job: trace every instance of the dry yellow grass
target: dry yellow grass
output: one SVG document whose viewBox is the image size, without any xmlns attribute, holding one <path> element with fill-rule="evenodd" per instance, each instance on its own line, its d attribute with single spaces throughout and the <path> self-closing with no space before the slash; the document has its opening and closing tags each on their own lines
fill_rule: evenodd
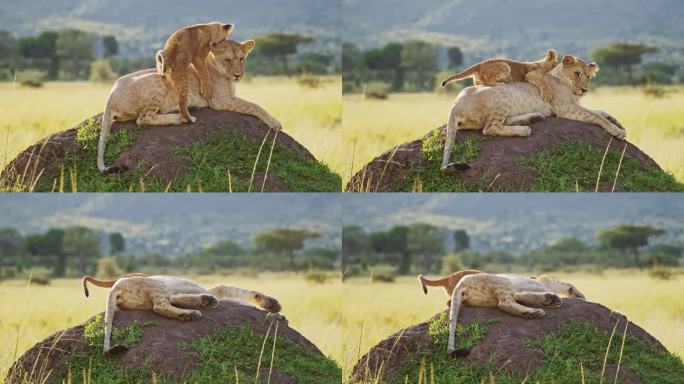
<svg viewBox="0 0 684 384">
<path fill-rule="evenodd" d="M 342 174 L 344 184 L 349 180 L 351 171 L 355 172 L 375 157 L 399 144 L 416 139 L 433 129 L 446 123 L 454 95 L 427 93 L 406 93 L 402 94 L 390 94 L 387 100 L 364 99 L 359 95 L 343 95 L 343 122 L 344 170 Z M 670 87 L 671 93 L 660 99 L 646 97 L 636 88 L 621 87 L 594 89 L 581 103 L 587 107 L 606 110 L 618 118 L 626 128 L 628 133 L 627 139 L 653 158 L 663 168 L 675 175 L 680 182 L 684 180 L 684 124 L 684 87 Z"/>
<path fill-rule="evenodd" d="M 70 128 L 91 116 L 102 111 L 107 96 L 111 88 L 111 84 L 98 84 L 87 82 L 48 82 L 41 88 L 36 89 L 17 86 L 13 88 L 12 83 L 0 83 L 0 170 L 23 149 L 49 134 Z M 257 78 L 238 84 L 238 95 L 261 105 L 282 122 L 285 131 L 310 150 L 318 160 L 329 165 L 333 171 L 340 173 L 342 168 L 341 153 L 341 78 L 331 76 L 324 78 L 320 87 L 315 89 L 298 86 L 295 78 Z"/>
<path fill-rule="evenodd" d="M 35 343 L 55 332 L 81 323 L 104 310 L 107 290 L 100 288 L 91 288 L 91 298 L 85 298 L 79 279 L 59 279 L 46 286 L 31 285 L 28 289 L 25 281 L 14 280 L 0 283 L 0 377 L 11 366 L 12 362 Z M 206 287 L 218 284 L 227 284 L 260 291 L 275 296 L 283 306 L 283 314 L 288 318 L 290 326 L 297 330 L 319 347 L 325 354 L 339 361 L 341 337 L 339 316 L 341 301 L 341 284 L 338 279 L 323 285 L 307 283 L 299 275 L 283 274 L 264 274 L 256 278 L 237 276 L 213 276 L 189 277 Z"/>
<path fill-rule="evenodd" d="M 344 377 L 348 376 L 358 358 L 367 352 L 373 346 L 391 334 L 405 327 L 425 321 L 441 310 L 446 309 L 447 298 L 442 289 L 430 289 L 427 296 L 423 293 L 415 277 L 400 277 L 393 283 L 374 283 L 370 286 L 366 279 L 355 278 L 345 281 L 342 288 L 342 358 L 341 363 Z M 607 271 L 602 275 L 579 273 L 549 273 L 554 277 L 573 283 L 587 296 L 588 300 L 600 303 L 623 314 L 657 338 L 671 351 L 680 356 L 684 355 L 684 298 L 681 294 L 684 290 L 684 275 L 670 281 L 653 280 L 645 272 L 629 271 Z"/>
</svg>

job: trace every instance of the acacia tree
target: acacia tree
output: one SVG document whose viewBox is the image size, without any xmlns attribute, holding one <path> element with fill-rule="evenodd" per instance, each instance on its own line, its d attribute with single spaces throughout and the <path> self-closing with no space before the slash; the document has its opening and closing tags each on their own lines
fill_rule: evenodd
<svg viewBox="0 0 684 384">
<path fill-rule="evenodd" d="M 56 257 L 56 262 L 53 271 L 54 275 L 58 277 L 64 276 L 66 269 L 67 255 L 64 251 L 64 241 L 65 231 L 61 229 L 53 228 L 42 234 L 35 234 L 26 237 L 25 242 L 26 250 L 32 255 L 47 258 Z"/>
<path fill-rule="evenodd" d="M 280 60 L 281 62 L 284 73 L 288 75 L 290 74 L 288 66 L 288 56 L 296 53 L 297 49 L 300 44 L 310 43 L 314 41 L 314 39 L 310 37 L 297 34 L 273 33 L 274 34 L 269 34 L 258 39 L 257 51 L 265 56 Z"/>
<path fill-rule="evenodd" d="M 409 272 L 411 264 L 411 254 L 408 247 L 408 237 L 409 227 L 403 226 L 394 226 L 388 231 L 373 232 L 369 237 L 369 242 L 372 249 L 376 252 L 384 256 L 385 261 L 398 265 L 397 271 L 403 274 Z"/>
<path fill-rule="evenodd" d="M 363 55 L 363 63 L 367 69 L 381 73 L 391 74 L 392 80 L 392 90 L 397 91 L 401 91 L 404 84 L 404 69 L 401 62 L 401 54 L 403 47 L 401 44 L 395 43 L 390 43 L 380 48 L 366 51 Z"/>
<path fill-rule="evenodd" d="M 633 85 L 633 66 L 641 63 L 643 54 L 659 52 L 659 48 L 641 44 L 615 43 L 610 45 L 593 49 L 590 53 L 591 57 L 598 62 L 603 65 L 615 68 L 622 68 L 626 71 L 629 83 Z"/>
<path fill-rule="evenodd" d="M 117 255 L 125 250 L 125 240 L 123 236 L 120 232 L 109 233 L 110 253 L 113 255 Z"/>
<path fill-rule="evenodd" d="M 295 252 L 303 248 L 305 241 L 311 239 L 320 237 L 319 233 L 310 231 L 305 229 L 300 229 L 280 228 L 269 231 L 259 233 L 254 236 L 252 241 L 256 250 L 263 251 L 278 255 L 284 254 L 288 257 L 291 270 L 296 269 L 295 256 Z"/>
<path fill-rule="evenodd" d="M 470 238 L 465 230 L 456 230 L 453 235 L 454 243 L 454 252 L 460 252 L 469 248 L 470 244 Z"/>
<path fill-rule="evenodd" d="M 404 43 L 401 53 L 401 65 L 407 73 L 413 74 L 413 82 L 417 90 L 432 90 L 434 86 L 434 77 L 438 70 L 438 65 L 437 60 L 438 56 L 437 47 L 429 42 L 417 41 L 409 41 Z"/>
<path fill-rule="evenodd" d="M 104 55 L 103 53 L 104 58 L 109 58 L 118 54 L 119 52 L 119 47 L 117 39 L 111 35 L 103 37 L 102 41 L 104 49 Z"/>
<path fill-rule="evenodd" d="M 598 242 L 603 246 L 616 249 L 620 251 L 625 251 L 629 250 L 634 255 L 634 266 L 641 267 L 639 256 L 639 248 L 648 245 L 650 237 L 664 234 L 665 230 L 649 226 L 623 225 L 616 227 L 602 230 L 598 233 L 597 238 Z"/>
<path fill-rule="evenodd" d="M 444 244 L 445 234 L 443 229 L 430 224 L 421 223 L 410 226 L 407 237 L 407 242 L 409 251 L 422 257 L 422 273 L 429 273 L 433 268 L 436 258 L 445 253 Z"/>
<path fill-rule="evenodd" d="M 74 29 L 67 29 L 59 32 L 56 42 L 56 52 L 61 61 L 69 66 L 69 71 L 74 78 L 80 78 L 84 75 L 83 71 L 94 58 L 93 47 L 93 36 L 86 32 Z"/>
<path fill-rule="evenodd" d="M 74 227 L 69 227 L 64 230 L 64 253 L 69 256 L 77 258 L 78 262 L 77 265 L 79 275 L 86 275 L 90 260 L 91 261 L 100 257 L 100 243 L 98 237 L 91 229 L 80 226 L 72 226 Z"/>
<path fill-rule="evenodd" d="M 23 237 L 19 231 L 13 228 L 0 228 L 0 268 L 4 266 L 14 266 L 12 265 L 20 266 L 20 259 L 21 255 L 24 250 Z"/>
<path fill-rule="evenodd" d="M 460 48 L 456 46 L 455 47 L 451 47 L 447 49 L 447 54 L 449 61 L 449 67 L 452 68 L 456 68 L 462 65 L 463 63 L 463 54 Z"/>
<path fill-rule="evenodd" d="M 363 228 L 356 226 L 345 226 L 342 230 L 342 262 L 343 268 L 348 265 L 351 264 L 361 263 L 363 258 L 366 253 L 368 246 L 368 235 Z"/>
</svg>

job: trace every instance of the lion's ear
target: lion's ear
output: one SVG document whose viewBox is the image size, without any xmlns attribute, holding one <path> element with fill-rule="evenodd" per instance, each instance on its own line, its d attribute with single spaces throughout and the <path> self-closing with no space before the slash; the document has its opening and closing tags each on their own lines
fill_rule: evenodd
<svg viewBox="0 0 684 384">
<path fill-rule="evenodd" d="M 555 50 L 554 49 L 550 49 L 549 51 L 548 49 L 546 60 L 555 62 L 557 58 L 557 54 Z"/>
<path fill-rule="evenodd" d="M 257 43 L 253 40 L 248 40 L 241 43 L 242 47 L 244 48 L 247 53 L 251 52 L 254 48 L 256 44 Z"/>
<path fill-rule="evenodd" d="M 564 57 L 563 55 L 562 62 L 563 66 L 572 66 L 576 64 L 577 63 L 576 58 L 570 55 L 565 55 Z"/>
<path fill-rule="evenodd" d="M 229 34 L 234 30 L 235 26 L 234 24 L 230 23 L 228 24 L 224 24 L 222 25 L 223 29 L 227 31 L 228 35 Z"/>
<path fill-rule="evenodd" d="M 587 73 L 589 77 L 595 77 L 598 71 L 599 71 L 599 67 L 597 63 L 593 62 L 587 65 Z"/>
</svg>

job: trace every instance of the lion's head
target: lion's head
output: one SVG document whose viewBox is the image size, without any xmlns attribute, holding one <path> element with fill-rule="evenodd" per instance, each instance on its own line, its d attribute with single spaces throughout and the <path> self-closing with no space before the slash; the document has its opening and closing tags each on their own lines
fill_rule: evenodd
<svg viewBox="0 0 684 384">
<path fill-rule="evenodd" d="M 245 71 L 245 66 L 246 58 L 255 46 L 255 40 L 249 40 L 242 42 L 231 40 L 224 40 L 220 42 L 211 44 L 212 59 L 215 67 L 230 80 L 237 81 L 244 77 Z"/>
<path fill-rule="evenodd" d="M 565 55 L 561 61 L 559 74 L 562 77 L 570 81 L 572 85 L 572 91 L 575 96 L 583 96 L 589 91 L 589 79 L 594 78 L 599 70 L 599 66 L 595 63 L 586 63 L 582 60 L 576 57 L 569 55 Z"/>
</svg>

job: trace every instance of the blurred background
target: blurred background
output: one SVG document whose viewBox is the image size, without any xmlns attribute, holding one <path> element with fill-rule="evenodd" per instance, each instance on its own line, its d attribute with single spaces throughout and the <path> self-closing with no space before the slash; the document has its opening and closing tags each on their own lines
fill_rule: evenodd
<svg viewBox="0 0 684 384">
<path fill-rule="evenodd" d="M 337 357 L 339 350 L 339 327 L 341 244 L 340 222 L 342 203 L 336 194 L 270 194 L 257 196 L 214 194 L 155 195 L 129 194 L 77 194 L 73 195 L 5 194 L 0 200 L 0 350 L 0 376 L 29 347 L 54 332 L 77 324 L 104 310 L 107 289 L 94 289 L 88 299 L 83 294 L 80 279 L 85 274 L 107 279 L 132 271 L 150 274 L 169 274 L 189 278 L 204 286 L 223 284 L 257 290 L 276 297 L 282 304 L 291 325 L 315 343 L 326 355 Z"/>
<path fill-rule="evenodd" d="M 684 352 L 684 299 L 681 294 L 684 289 L 684 221 L 684 200 L 680 194 L 529 194 L 402 194 L 344 194 L 342 242 L 343 264 L 342 350 L 344 378 L 348 375 L 356 360 L 388 335 L 402 328 L 424 321 L 445 308 L 446 296 L 441 288 L 430 289 L 424 296 L 416 275 L 445 276 L 461 269 L 476 269 L 491 273 L 513 273 L 525 276 L 544 274 L 572 283 L 592 301 L 622 313 L 662 341 L 669 350 L 680 355 Z"/>
<path fill-rule="evenodd" d="M 240 40 L 255 39 L 258 44 L 247 60 L 247 78 L 238 88 L 238 95 L 263 106 L 283 123 L 286 132 L 308 148 L 315 156 L 339 173 L 340 120 L 341 22 L 339 0 L 222 1 L 204 0 L 190 2 L 177 0 L 124 1 L 104 0 L 44 0 L 32 1 L 2 0 L 0 4 L 0 132 L 0 170 L 18 153 L 29 145 L 51 133 L 67 129 L 102 110 L 112 84 L 118 77 L 142 69 L 153 68 L 155 51 L 162 48 L 169 35 L 183 26 L 214 21 L 236 23 L 236 29 L 229 37 Z"/>
<path fill-rule="evenodd" d="M 484 59 L 498 57 L 529 61 L 541 60 L 549 48 L 557 49 L 559 55 L 569 54 L 600 63 L 600 72 L 592 82 L 591 92 L 583 100 L 583 105 L 608 111 L 619 119 L 627 129 L 629 140 L 651 156 L 665 169 L 684 182 L 684 157 L 678 149 L 684 146 L 684 110 L 678 106 L 684 103 L 684 28 L 680 21 L 684 16 L 684 7 L 679 0 L 656 0 L 646 4 L 637 0 L 579 0 L 571 3 L 560 0 L 534 0 L 522 2 L 511 0 L 429 0 L 417 2 L 406 0 L 343 0 L 343 87 L 344 97 L 343 132 L 345 164 L 344 182 L 371 159 L 399 144 L 416 139 L 428 131 L 446 123 L 450 106 L 457 92 L 472 83 L 468 80 L 452 83 L 444 90 L 440 85 L 442 79 Z"/>
</svg>

